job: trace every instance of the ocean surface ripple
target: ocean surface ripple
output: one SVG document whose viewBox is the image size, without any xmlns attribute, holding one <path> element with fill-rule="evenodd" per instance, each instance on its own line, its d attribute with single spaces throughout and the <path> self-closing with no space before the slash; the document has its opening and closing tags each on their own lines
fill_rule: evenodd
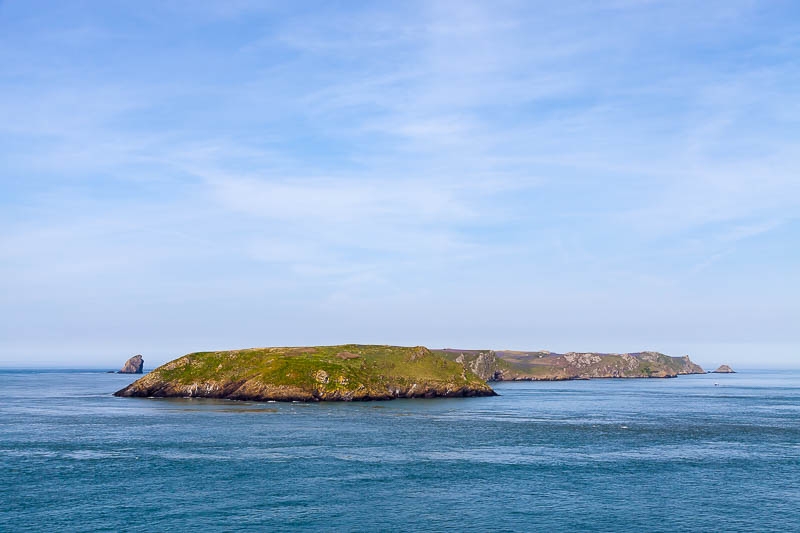
<svg viewBox="0 0 800 533">
<path fill-rule="evenodd" d="M 111 393 L 133 381 L 134 376 L 87 372 L 0 371 L 0 531 L 183 531 L 203 528 L 210 531 L 445 531 L 454 529 L 496 531 L 797 531 L 800 523 L 800 373 L 793 371 L 748 372 L 731 375 L 684 376 L 665 380 L 601 380 L 566 382 L 494 384 L 500 397 L 327 404 L 257 403 L 207 400 L 114 398 Z"/>
</svg>

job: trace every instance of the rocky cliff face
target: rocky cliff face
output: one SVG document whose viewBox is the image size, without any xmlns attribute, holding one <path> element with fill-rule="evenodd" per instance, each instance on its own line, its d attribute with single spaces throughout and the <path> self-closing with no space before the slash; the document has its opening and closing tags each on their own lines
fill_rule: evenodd
<svg viewBox="0 0 800 533">
<path fill-rule="evenodd" d="M 488 381 L 494 381 L 499 380 L 501 374 L 498 368 L 498 362 L 495 352 L 491 351 L 478 351 L 467 355 L 460 353 L 454 360 L 459 363 L 482 379 Z"/>
<path fill-rule="evenodd" d="M 126 361 L 122 368 L 118 373 L 123 374 L 143 374 L 143 359 L 142 355 L 135 355 Z"/>
<path fill-rule="evenodd" d="M 493 396 L 494 392 L 486 382 L 463 366 L 440 356 L 423 347 L 412 348 L 385 346 L 346 345 L 322 347 L 271 348 L 189 354 L 161 366 L 114 395 L 129 397 L 197 397 L 260 401 L 322 401 L 387 400 L 397 398 L 415 398 Z"/>
<path fill-rule="evenodd" d="M 514 351 L 462 350 L 447 349 L 438 351 L 450 359 L 463 365 L 487 381 L 520 380 L 558 380 L 604 378 L 674 377 L 678 375 L 705 373 L 703 369 L 691 361 L 688 356 L 672 357 L 656 352 L 642 352 L 617 354 L 583 353 L 572 352 L 561 354 L 546 351 L 526 352 Z"/>
<path fill-rule="evenodd" d="M 684 375 L 697 374 L 706 374 L 706 371 L 699 365 L 691 361 L 688 355 L 681 356 L 682 367 L 678 374 Z"/>
</svg>

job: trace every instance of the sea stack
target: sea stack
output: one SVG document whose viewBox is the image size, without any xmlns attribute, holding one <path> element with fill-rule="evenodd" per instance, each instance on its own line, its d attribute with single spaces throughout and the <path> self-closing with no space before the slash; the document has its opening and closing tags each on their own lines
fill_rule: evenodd
<svg viewBox="0 0 800 533">
<path fill-rule="evenodd" d="M 714 373 L 736 373 L 730 366 L 726 365 L 722 365 L 712 372 Z"/>
<path fill-rule="evenodd" d="M 118 373 L 123 374 L 143 374 L 143 359 L 142 355 L 136 355 L 128 359 L 122 368 Z"/>
</svg>

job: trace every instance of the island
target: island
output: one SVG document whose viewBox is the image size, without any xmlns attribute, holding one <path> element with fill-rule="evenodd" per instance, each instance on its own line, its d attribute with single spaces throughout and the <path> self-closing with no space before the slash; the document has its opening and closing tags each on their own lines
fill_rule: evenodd
<svg viewBox="0 0 800 533">
<path fill-rule="evenodd" d="M 163 365 L 114 394 L 123 397 L 195 397 L 258 401 L 325 401 L 388 400 L 399 398 L 466 397 L 497 395 L 486 381 L 464 366 L 424 347 L 405 347 L 378 345 L 341 345 L 336 346 L 261 348 L 225 351 L 190 353 Z"/>
<path fill-rule="evenodd" d="M 421 346 L 411 347 L 348 344 L 336 346 L 254 348 L 238 350 L 190 353 L 163 365 L 114 394 L 121 397 L 194 397 L 258 401 L 351 401 L 413 398 L 495 396 L 495 392 L 487 382 L 499 381 L 540 380 L 544 381 L 601 378 L 666 378 L 686 374 L 705 374 L 704 370 L 686 357 L 673 357 L 657 352 L 643 352 L 616 354 L 598 353 L 570 353 L 443 349 L 433 350 Z"/>
<path fill-rule="evenodd" d="M 711 373 L 736 373 L 730 366 L 726 365 L 723 364 Z"/>
<path fill-rule="evenodd" d="M 462 364 L 478 376 L 488 381 L 549 381 L 600 378 L 667 378 L 690 374 L 705 374 L 704 370 L 687 356 L 675 357 L 652 351 L 625 353 L 570 352 L 561 354 L 544 350 L 530 352 L 520 351 L 507 351 L 442 349 L 435 352 L 449 359 Z"/>
</svg>

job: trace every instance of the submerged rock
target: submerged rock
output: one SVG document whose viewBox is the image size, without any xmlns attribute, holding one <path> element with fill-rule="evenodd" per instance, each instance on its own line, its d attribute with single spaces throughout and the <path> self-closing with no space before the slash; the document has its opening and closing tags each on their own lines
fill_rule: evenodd
<svg viewBox="0 0 800 533">
<path fill-rule="evenodd" d="M 123 374 L 143 374 L 143 359 L 142 355 L 136 355 L 128 359 L 122 368 L 118 373 Z"/>
<path fill-rule="evenodd" d="M 714 373 L 736 373 L 730 366 L 726 365 L 722 365 L 712 372 Z"/>
</svg>

